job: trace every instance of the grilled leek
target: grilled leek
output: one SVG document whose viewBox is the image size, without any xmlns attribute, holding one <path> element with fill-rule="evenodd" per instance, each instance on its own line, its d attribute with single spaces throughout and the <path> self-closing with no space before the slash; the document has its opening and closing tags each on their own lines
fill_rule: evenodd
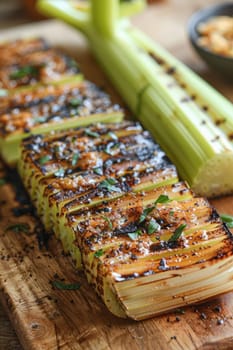
<svg viewBox="0 0 233 350">
<path fill-rule="evenodd" d="M 32 134 L 47 133 L 53 130 L 60 130 L 92 123 L 100 121 L 117 121 L 121 120 L 123 115 L 119 105 L 111 103 L 109 96 L 92 83 L 86 81 L 82 81 L 80 75 L 45 86 L 41 86 L 34 88 L 19 89 L 0 99 L 0 153 L 5 162 L 11 165 L 15 164 L 19 156 L 19 145 L 22 139 L 27 137 Z"/>
<path fill-rule="evenodd" d="M 149 134 L 138 125 L 130 122 L 124 122 L 120 124 L 97 125 L 45 136 L 34 136 L 23 141 L 21 157 L 19 163 L 19 171 L 38 213 L 47 229 L 54 230 L 56 235 L 62 242 L 65 251 L 70 253 L 78 268 L 83 267 L 89 283 L 93 285 L 110 311 L 120 317 L 130 317 L 136 320 L 148 318 L 176 307 L 203 300 L 232 289 L 230 271 L 233 261 L 232 249 L 233 239 L 231 234 L 207 200 L 195 195 L 184 182 L 178 182 L 176 170 Z"/>
<path fill-rule="evenodd" d="M 82 209 L 86 210 L 94 205 L 106 203 L 122 196 L 129 191 L 137 192 L 142 191 L 148 191 L 153 188 L 168 184 L 176 183 L 178 180 L 175 168 L 167 159 L 164 153 L 152 140 L 148 132 L 142 130 L 140 125 L 129 122 L 112 124 L 100 124 L 84 129 L 83 128 L 64 133 L 46 136 L 48 137 L 35 136 L 27 139 L 23 142 L 21 158 L 19 164 L 19 172 L 41 219 L 47 230 L 54 230 L 57 237 L 62 240 L 65 251 L 71 251 L 73 257 L 76 261 L 76 265 L 80 267 L 80 256 L 73 245 L 74 233 L 67 226 L 66 214 Z"/>
<path fill-rule="evenodd" d="M 42 38 L 28 38 L 26 39 L 19 39 L 12 41 L 7 41 L 0 44 L 0 66 L 3 67 L 7 66 L 11 66 L 19 64 L 24 56 L 30 54 L 34 52 L 43 51 L 49 49 L 49 44 Z"/>
<path fill-rule="evenodd" d="M 52 48 L 46 50 L 36 51 L 31 52 L 19 57 L 18 62 L 11 65 L 5 63 L 5 65 L 1 65 L 0 72 L 0 89 L 13 89 L 17 88 L 21 86 L 32 85 L 38 84 L 39 82 L 44 83 L 50 82 L 54 80 L 58 80 L 64 77 L 72 76 L 79 73 L 79 68 L 77 63 L 74 59 L 59 51 Z"/>
</svg>

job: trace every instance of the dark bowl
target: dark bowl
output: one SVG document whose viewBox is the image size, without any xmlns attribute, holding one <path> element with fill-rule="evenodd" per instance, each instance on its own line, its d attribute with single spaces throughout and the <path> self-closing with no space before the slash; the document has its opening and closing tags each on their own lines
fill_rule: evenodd
<svg viewBox="0 0 233 350">
<path fill-rule="evenodd" d="M 201 46 L 198 43 L 199 34 L 197 30 L 198 26 L 201 22 L 207 22 L 211 18 L 217 16 L 221 16 L 225 15 L 229 16 L 233 16 L 233 5 L 232 1 L 227 3 L 221 4 L 205 8 L 193 14 L 189 21 L 188 26 L 188 31 L 190 40 L 194 48 L 202 59 L 212 68 L 230 78 L 233 78 L 233 58 L 228 57 L 216 54 Z"/>
</svg>

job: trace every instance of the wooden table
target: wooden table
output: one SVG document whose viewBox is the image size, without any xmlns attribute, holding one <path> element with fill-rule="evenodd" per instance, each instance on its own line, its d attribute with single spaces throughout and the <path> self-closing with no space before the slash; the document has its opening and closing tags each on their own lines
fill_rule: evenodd
<svg viewBox="0 0 233 350">
<path fill-rule="evenodd" d="M 203 0 L 172 0 L 168 1 L 162 1 L 155 5 L 151 6 L 143 13 L 133 19 L 134 23 L 157 41 L 170 50 L 172 53 L 191 67 L 231 100 L 233 100 L 233 88 L 230 82 L 225 80 L 218 74 L 209 70 L 206 66 L 193 52 L 188 42 L 186 29 L 188 19 L 193 12 L 202 6 Z M 11 325 L 2 307 L 0 305 L 0 350 L 18 350 L 22 349 Z M 226 341 L 220 345 L 216 345 L 216 349 L 233 349 L 233 343 Z M 95 76 L 98 83 L 101 83 L 102 75 L 98 75 L 98 69 L 96 65 L 93 69 L 95 72 Z M 204 5 L 216 3 L 216 0 L 206 0 Z M 38 24 L 34 24 L 29 28 L 28 33 L 36 28 Z M 40 24 L 38 28 L 47 27 L 50 25 L 45 21 L 43 25 Z M 81 61 L 84 60 L 83 53 L 81 51 Z M 205 349 L 210 349 L 214 348 L 213 344 Z M 187 349 L 184 347 L 177 347 L 177 349 Z M 61 349 L 70 349 L 65 346 Z M 91 57 L 90 61 L 93 65 L 93 60 Z M 167 347 L 160 347 L 165 350 Z M 51 349 L 45 347 L 42 349 Z M 114 349 L 120 349 L 119 346 Z M 75 52 L 75 47 L 72 48 Z M 77 57 L 80 57 L 78 52 Z M 140 343 L 140 338 L 137 342 Z"/>
</svg>

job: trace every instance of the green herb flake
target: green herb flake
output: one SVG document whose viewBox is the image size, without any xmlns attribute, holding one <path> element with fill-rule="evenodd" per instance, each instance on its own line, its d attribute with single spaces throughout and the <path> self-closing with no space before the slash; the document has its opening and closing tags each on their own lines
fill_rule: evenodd
<svg viewBox="0 0 233 350">
<path fill-rule="evenodd" d="M 6 227 L 5 232 L 10 231 L 12 231 L 16 233 L 28 233 L 30 229 L 30 228 L 29 224 L 25 223 L 16 223 L 18 224 L 13 224 Z"/>
<path fill-rule="evenodd" d="M 27 76 L 34 76 L 38 75 L 39 71 L 39 67 L 28 65 L 20 68 L 10 74 L 10 79 L 21 79 Z"/>
<path fill-rule="evenodd" d="M 51 160 L 51 156 L 49 155 L 44 155 L 46 156 L 41 156 L 43 157 L 39 158 L 39 163 L 40 165 L 44 165 Z"/>
<path fill-rule="evenodd" d="M 52 282 L 52 286 L 57 289 L 64 290 L 79 290 L 81 286 L 81 284 L 79 283 L 72 283 L 68 284 L 61 281 L 55 280 L 53 281 Z"/>
<path fill-rule="evenodd" d="M 118 136 L 113 132 L 109 131 L 111 132 L 108 132 L 108 136 L 113 140 L 117 141 L 118 140 Z"/>
<path fill-rule="evenodd" d="M 46 122 L 46 117 L 42 116 L 39 116 L 35 118 L 34 121 L 36 123 L 40 123 L 38 124 Z"/>
<path fill-rule="evenodd" d="M 119 143 L 113 144 L 113 142 L 109 142 L 111 143 L 107 144 L 106 148 L 104 150 L 105 153 L 109 155 L 113 155 L 113 151 L 119 148 Z"/>
<path fill-rule="evenodd" d="M 73 107 L 77 107 L 81 105 L 82 104 L 82 100 L 79 98 L 72 98 L 69 102 L 69 104 Z"/>
<path fill-rule="evenodd" d="M 55 171 L 54 175 L 57 177 L 61 178 L 64 177 L 65 173 L 65 170 L 62 168 L 60 168 L 56 171 Z"/>
<path fill-rule="evenodd" d="M 155 219 L 151 219 L 148 226 L 148 234 L 150 235 L 160 230 L 160 226 L 156 220 Z"/>
<path fill-rule="evenodd" d="M 0 178 L 0 186 L 1 186 L 5 185 L 7 181 L 6 180 L 5 178 Z"/>
<path fill-rule="evenodd" d="M 155 208 L 155 206 L 151 206 L 153 207 L 149 207 L 145 209 L 144 209 L 139 219 L 139 223 L 140 223 L 144 222 L 146 218 Z"/>
<path fill-rule="evenodd" d="M 171 201 L 167 195 L 160 195 L 156 200 L 154 203 L 154 205 L 143 210 L 143 211 L 139 219 L 139 224 L 145 221 L 146 217 L 155 209 L 157 204 L 160 203 L 167 203 Z"/>
<path fill-rule="evenodd" d="M 129 233 L 128 234 L 128 235 L 131 240 L 137 240 L 140 235 L 142 234 L 141 230 L 136 230 L 135 232 Z"/>
<path fill-rule="evenodd" d="M 61 146 L 57 145 L 54 147 L 54 149 L 55 153 L 59 153 L 61 150 Z"/>
<path fill-rule="evenodd" d="M 101 257 L 104 253 L 103 249 L 100 249 L 94 253 L 94 257 L 98 257 L 97 258 Z"/>
<path fill-rule="evenodd" d="M 99 176 L 103 175 L 103 171 L 102 167 L 95 167 L 94 169 L 93 167 L 93 172 L 97 175 L 101 175 Z"/>
<path fill-rule="evenodd" d="M 112 222 L 113 221 L 109 220 L 111 219 L 106 216 L 102 215 L 102 217 L 108 224 L 110 230 L 112 230 L 113 227 Z"/>
<path fill-rule="evenodd" d="M 106 179 L 99 183 L 98 187 L 101 189 L 104 189 L 110 192 L 119 192 L 122 190 L 114 185 L 118 184 L 117 180 L 116 180 L 113 178 L 109 178 L 107 179 Z"/>
<path fill-rule="evenodd" d="M 169 216 L 174 216 L 174 212 L 175 213 L 172 209 L 169 213 Z"/>
<path fill-rule="evenodd" d="M 159 203 L 163 204 L 161 203 L 167 203 L 171 201 L 171 199 L 166 195 L 162 195 L 164 194 L 160 195 L 154 203 L 156 205 Z"/>
<path fill-rule="evenodd" d="M 74 153 L 72 157 L 72 163 L 71 161 L 72 166 L 75 166 L 77 163 L 79 159 L 80 155 L 78 152 L 76 153 Z"/>
<path fill-rule="evenodd" d="M 183 232 L 183 231 L 187 225 L 185 224 L 181 224 L 174 232 L 172 236 L 169 238 L 168 242 L 171 243 L 176 242 L 180 237 Z"/>
<path fill-rule="evenodd" d="M 100 135 L 96 132 L 91 131 L 90 129 L 86 129 L 85 132 L 86 135 L 94 138 L 98 138 Z"/>
<path fill-rule="evenodd" d="M 233 228 L 233 216 L 228 214 L 221 214 L 220 216 L 222 220 L 227 226 L 229 228 Z"/>
</svg>

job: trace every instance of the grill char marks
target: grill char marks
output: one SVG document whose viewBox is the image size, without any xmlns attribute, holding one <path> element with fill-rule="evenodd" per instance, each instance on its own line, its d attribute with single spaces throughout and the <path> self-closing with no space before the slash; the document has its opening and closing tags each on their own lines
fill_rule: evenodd
<svg viewBox="0 0 233 350">
<path fill-rule="evenodd" d="M 0 88 L 6 89 L 10 89 L 17 88 L 22 86 L 33 85 L 39 82 L 47 83 L 48 81 L 57 80 L 61 78 L 61 76 L 70 76 L 79 73 L 79 69 L 77 63 L 72 59 L 65 54 L 53 48 L 43 49 L 39 51 L 31 52 L 21 56 L 17 63 L 16 62 L 10 66 L 0 68 L 0 82 L 1 80 Z"/>
<path fill-rule="evenodd" d="M 133 283 L 137 286 L 143 285 L 145 277 L 152 290 L 164 275 L 170 271 L 181 276 L 186 269 L 195 269 L 205 263 L 207 268 L 232 255 L 232 241 L 230 233 L 222 223 L 217 213 L 209 204 L 207 200 L 194 195 L 184 182 L 178 182 L 176 170 L 159 147 L 151 138 L 149 133 L 142 130 L 139 124 L 124 122 L 120 124 L 100 124 L 61 133 L 54 133 L 45 137 L 37 136 L 24 140 L 21 162 L 21 173 L 39 214 L 47 229 L 53 229 L 62 242 L 66 252 L 70 252 L 78 267 L 83 266 L 89 282 L 93 285 L 110 310 L 117 309 L 116 315 L 125 316 L 119 309 L 120 305 L 134 303 L 135 293 L 126 301 L 124 294 L 128 287 L 127 283 Z M 131 317 L 140 318 L 136 311 L 126 311 Z"/>
<path fill-rule="evenodd" d="M 68 129 L 100 122 L 114 122 L 121 121 L 123 117 L 123 112 L 119 105 L 112 102 L 108 94 L 91 82 L 84 80 L 83 76 L 75 59 L 55 48 L 51 48 L 40 39 L 18 41 L 0 46 L 0 53 L 9 56 L 9 64 L 0 68 L 0 87 L 1 91 L 0 102 L 0 151 L 2 159 L 10 166 L 14 166 L 18 160 L 20 141 L 32 134 L 45 134 L 51 131 Z M 33 145 L 31 150 L 36 150 L 39 145 Z M 42 173 L 46 172 L 45 166 Z"/>
<path fill-rule="evenodd" d="M 48 43 L 42 38 L 34 38 L 30 39 L 21 39 L 9 42 L 6 42 L 0 45 L 0 66 L 3 67 L 15 65 L 21 64 L 20 63 L 24 57 L 29 55 L 35 52 L 48 50 L 50 48 Z"/>
<path fill-rule="evenodd" d="M 86 81 L 84 82 L 72 82 L 59 86 L 52 86 L 44 91 L 42 88 L 31 92 L 31 96 L 27 93 L 17 93 L 10 98 L 7 99 L 7 104 L 2 104 L 2 112 L 0 115 L 0 135 L 5 136 L 12 134 L 14 132 L 23 132 L 26 127 L 32 129 L 38 126 L 42 126 L 46 123 L 59 123 L 64 120 L 79 117 L 83 117 L 94 114 L 109 113 L 120 111 L 120 108 L 117 104 L 113 105 L 108 95 L 102 91 L 95 85 Z"/>
</svg>

